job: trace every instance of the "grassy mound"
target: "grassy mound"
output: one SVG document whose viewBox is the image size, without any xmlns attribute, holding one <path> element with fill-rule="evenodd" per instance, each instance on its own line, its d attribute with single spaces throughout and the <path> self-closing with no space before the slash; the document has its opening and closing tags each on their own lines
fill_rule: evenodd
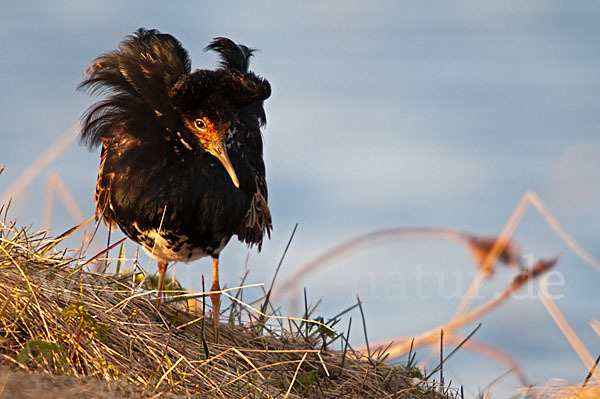
<svg viewBox="0 0 600 399">
<path fill-rule="evenodd" d="M 212 323 L 202 309 L 191 310 L 185 301 L 165 306 L 157 314 L 150 297 L 152 291 L 145 290 L 129 277 L 82 272 L 84 260 L 56 252 L 43 234 L 28 235 L 25 230 L 2 224 L 0 230 L 0 324 L 2 363 L 4 371 L 0 372 L 0 396 L 19 386 L 21 397 L 39 397 L 42 391 L 47 399 L 52 397 L 53 386 L 63 387 L 60 398 L 68 391 L 75 397 L 84 392 L 90 397 L 155 397 L 284 398 L 317 397 L 408 398 L 458 397 L 456 390 L 440 395 L 431 384 L 426 383 L 417 369 L 386 365 L 382 356 L 367 358 L 353 351 L 342 333 L 337 333 L 321 322 L 305 320 L 289 324 L 289 330 L 250 313 L 242 317 L 243 306 L 231 307 L 223 319 L 231 322 L 221 324 L 220 344 L 213 343 Z M 343 351 L 330 350 L 328 345 L 335 341 L 342 343 Z M 24 396 L 27 389 L 34 389 L 32 396 Z M 40 393 L 34 393 L 39 384 Z"/>
</svg>

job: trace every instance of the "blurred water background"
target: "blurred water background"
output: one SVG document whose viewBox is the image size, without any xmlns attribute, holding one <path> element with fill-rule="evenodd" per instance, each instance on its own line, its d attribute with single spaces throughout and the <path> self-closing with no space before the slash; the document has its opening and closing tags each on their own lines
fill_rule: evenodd
<svg viewBox="0 0 600 399">
<path fill-rule="evenodd" d="M 217 57 L 201 50 L 212 38 L 221 35 L 260 49 L 252 61 L 252 68 L 271 82 L 274 94 L 266 103 L 265 155 L 275 232 L 260 254 L 250 252 L 248 282 L 269 282 L 295 223 L 300 224 L 280 274 L 281 281 L 323 251 L 358 235 L 385 228 L 411 226 L 446 227 L 484 235 L 498 235 L 523 193 L 534 189 L 569 232 L 594 256 L 600 259 L 600 155 L 600 2 L 518 1 L 487 2 L 459 1 L 207 2 L 189 1 L 175 2 L 8 2 L 0 12 L 0 133 L 0 165 L 7 165 L 0 179 L 1 194 L 25 168 L 74 125 L 93 99 L 74 90 L 94 57 L 114 49 L 122 38 L 142 26 L 174 34 L 190 52 L 194 68 L 214 68 Z M 304 286 L 312 303 L 322 298 L 318 313 L 328 317 L 355 303 L 357 293 L 363 300 L 370 342 L 412 336 L 449 320 L 477 269 L 468 251 L 460 245 L 437 240 L 409 240 L 377 245 L 337 261 L 298 282 L 297 297 Z M 516 361 L 534 385 L 556 376 L 579 383 L 588 372 L 535 296 L 535 286 L 483 318 L 476 339 L 505 352 Z M 561 255 L 557 270 L 564 283 L 551 287 L 557 303 L 594 357 L 600 353 L 600 339 L 589 327 L 590 320 L 600 317 L 598 287 L 600 274 L 577 258 L 535 212 L 528 212 L 514 236 L 528 260 Z M 14 200 L 13 213 L 20 224 L 39 228 L 46 183 L 52 174 L 58 174 L 86 217 L 91 217 L 99 151 L 91 153 L 74 142 Z M 446 379 L 464 385 L 469 398 L 506 371 L 506 366 L 463 349 L 445 366 Z M 249 251 L 233 240 L 222 255 L 221 282 L 233 287 L 239 283 Z M 210 261 L 205 259 L 190 265 L 176 265 L 176 276 L 186 288 L 200 290 L 200 274 L 210 275 Z M 55 199 L 50 226 L 55 235 L 76 224 L 64 206 Z M 513 271 L 503 269 L 481 292 L 488 299 L 505 286 Z M 510 374 L 494 385 L 495 397 L 507 397 L 520 383 Z M 353 345 L 365 342 L 354 311 Z M 280 298 L 284 313 L 291 308 L 285 298 Z M 127 256 L 134 256 L 135 246 L 127 245 Z M 417 357 L 424 358 L 428 350 L 419 349 Z M 461 329 L 463 336 L 474 327 Z"/>
</svg>

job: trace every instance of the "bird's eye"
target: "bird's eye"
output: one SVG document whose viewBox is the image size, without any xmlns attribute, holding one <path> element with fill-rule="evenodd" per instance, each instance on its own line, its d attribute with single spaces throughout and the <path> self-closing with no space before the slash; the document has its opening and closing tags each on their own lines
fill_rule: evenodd
<svg viewBox="0 0 600 399">
<path fill-rule="evenodd" d="M 206 129 L 206 122 L 202 119 L 196 119 L 194 123 L 195 123 L 196 128 L 202 130 Z"/>
</svg>

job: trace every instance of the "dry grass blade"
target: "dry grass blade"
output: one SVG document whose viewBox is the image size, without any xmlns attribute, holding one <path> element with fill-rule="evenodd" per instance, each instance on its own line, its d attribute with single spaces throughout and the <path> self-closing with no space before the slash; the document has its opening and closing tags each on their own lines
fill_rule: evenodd
<svg viewBox="0 0 600 399">
<path fill-rule="evenodd" d="M 365 342 L 367 350 L 367 357 L 370 361 L 371 357 L 371 354 L 368 337 L 367 332 L 366 319 L 365 321 L 364 312 L 362 306 L 362 304 L 358 295 L 357 296 L 357 301 L 361 316 L 362 323 Z"/>
<path fill-rule="evenodd" d="M 507 367 L 507 371 L 512 373 L 516 376 L 523 387 L 529 386 L 530 382 L 519 365 L 505 353 L 487 344 L 471 339 L 467 341 L 463 338 L 456 336 L 450 335 L 445 338 L 448 343 L 455 344 L 459 344 L 464 343 L 462 347 L 466 350 L 469 350 L 491 359 L 501 364 L 503 364 Z"/>
<path fill-rule="evenodd" d="M 553 214 L 550 212 L 541 199 L 534 191 L 529 190 L 523 195 L 494 244 L 482 263 L 482 267 L 464 296 L 453 317 L 456 318 L 465 313 L 478 293 L 486 277 L 493 269 L 493 264 L 500 257 L 501 259 L 505 251 L 509 247 L 511 238 L 516 228 L 522 219 L 529 206 L 533 206 L 548 225 L 571 250 L 583 261 L 587 264 L 599 270 L 600 270 L 600 262 L 597 260 L 582 247 L 577 242 L 562 226 Z"/>
<path fill-rule="evenodd" d="M 526 212 L 529 202 L 527 196 L 523 196 L 506 223 L 500 235 L 498 236 L 493 245 L 482 261 L 481 267 L 471 284 L 464 295 L 463 299 L 457 308 L 453 316 L 453 320 L 464 314 L 478 294 L 483 283 L 492 271 L 494 263 L 503 252 L 507 246 L 516 228 Z"/>
<path fill-rule="evenodd" d="M 126 237 L 99 252 L 89 259 L 82 264 L 77 266 L 73 271 L 72 273 L 74 273 L 81 270 L 90 263 L 96 260 L 102 255 L 109 252 L 109 251 L 123 242 L 128 238 Z M 67 276 L 70 277 L 71 275 Z"/>
<path fill-rule="evenodd" d="M 325 373 L 327 377 L 329 377 L 331 376 L 329 372 L 325 362 L 324 361 L 322 356 L 321 355 L 321 351 L 318 351 L 317 354 L 318 357 L 321 365 L 322 366 Z"/>
<path fill-rule="evenodd" d="M 600 386 L 588 386 L 583 390 L 578 384 L 570 384 L 560 380 L 555 379 L 551 379 L 542 386 L 530 387 L 519 390 L 521 393 L 523 398 L 532 399 L 596 399 L 600 397 Z"/>
<path fill-rule="evenodd" d="M 548 291 L 548 282 L 547 278 L 543 278 L 540 284 L 538 292 L 538 297 L 561 331 L 588 370 L 595 370 L 594 361 L 589 352 L 570 325 L 552 298 Z M 597 371 L 592 373 L 597 382 L 600 383 L 600 372 Z"/>
<path fill-rule="evenodd" d="M 596 360 L 593 366 L 588 373 L 582 384 L 581 389 L 582 390 L 584 390 L 589 381 L 594 373 L 600 361 L 600 355 L 599 355 Z"/>
<path fill-rule="evenodd" d="M 514 372 L 514 370 L 513 369 L 509 369 L 497 377 L 495 378 L 483 388 L 479 391 L 484 393 L 488 392 L 491 388 L 501 380 L 507 376 Z"/>
<path fill-rule="evenodd" d="M 170 375 L 173 370 L 185 359 L 184 357 L 180 357 L 168 370 L 166 370 L 157 383 L 154 389 L 155 390 L 157 390 L 160 386 L 162 382 L 166 379 L 168 375 Z"/>
<path fill-rule="evenodd" d="M 302 358 L 299 362 L 294 374 L 292 380 L 284 397 L 286 399 L 288 398 L 293 386 L 295 382 L 301 367 L 306 358 L 308 354 L 309 353 L 305 353 Z"/>
<path fill-rule="evenodd" d="M 324 328 L 333 333 L 335 332 L 332 328 L 325 324 L 317 320 L 312 320 L 305 318 L 287 316 L 269 315 L 264 313 L 248 304 L 241 301 L 235 297 L 227 293 L 227 290 L 223 291 L 220 291 L 221 293 L 237 303 L 251 311 L 255 314 L 257 314 L 268 319 L 293 320 L 303 322 L 308 324 L 312 324 L 317 325 Z"/>
<path fill-rule="evenodd" d="M 52 224 L 52 211 L 54 200 L 54 194 L 57 193 L 64 207 L 69 214 L 72 220 L 76 223 L 82 223 L 85 219 L 84 215 L 73 196 L 67 188 L 63 181 L 58 174 L 52 173 L 48 176 L 45 190 L 40 221 L 40 228 L 44 230 L 49 229 Z"/>
<path fill-rule="evenodd" d="M 26 168 L 6 189 L 0 196 L 0 203 L 3 204 L 8 203 L 10 197 L 18 197 L 24 189 L 30 184 L 33 179 L 39 175 L 45 168 L 62 154 L 75 140 L 80 130 L 78 123 L 70 129 L 54 143 Z"/>
<path fill-rule="evenodd" d="M 344 341 L 344 347 L 341 361 L 340 370 L 340 376 L 344 369 L 344 363 L 348 349 L 350 332 L 351 330 L 352 321 L 352 317 L 350 317 L 346 334 L 343 341 Z"/>
<path fill-rule="evenodd" d="M 230 348 L 237 354 L 245 361 L 249 364 L 254 371 L 258 374 L 263 381 L 267 379 L 264 376 L 248 357 L 246 356 L 236 348 L 234 347 Z"/>
<path fill-rule="evenodd" d="M 593 329 L 596 334 L 600 337 L 600 321 L 596 319 L 593 319 L 590 323 L 591 328 Z"/>
<path fill-rule="evenodd" d="M 71 228 L 60 235 L 58 237 L 51 240 L 39 251 L 43 253 L 52 248 L 62 241 L 70 236 L 79 230 L 93 220 L 95 216 L 93 216 L 88 219 L 77 225 Z"/>
<path fill-rule="evenodd" d="M 443 330 L 444 329 L 440 330 L 440 362 L 439 366 L 440 376 L 440 391 L 443 392 L 444 384 L 443 370 L 443 366 L 445 361 L 443 354 L 444 340 L 443 342 L 444 334 Z"/>
<path fill-rule="evenodd" d="M 399 240 L 416 239 L 437 239 L 459 243 L 465 245 L 469 248 L 478 264 L 482 265 L 482 256 L 490 240 L 499 241 L 496 239 L 477 236 L 453 229 L 436 228 L 408 227 L 406 228 L 394 228 L 381 230 L 359 236 L 337 245 L 301 266 L 273 292 L 272 298 L 276 298 L 283 293 L 294 292 L 296 288 L 306 276 L 316 271 L 321 271 L 328 265 L 349 254 L 371 246 Z M 501 260 L 507 259 L 509 265 L 514 265 L 513 261 L 519 257 L 515 247 L 508 239 L 502 241 L 504 247 L 499 252 Z"/>
<path fill-rule="evenodd" d="M 274 273 L 271 283 L 270 287 L 265 296 L 264 301 L 261 307 L 261 313 L 266 313 L 269 305 L 269 303 L 273 288 L 281 266 L 282 265 L 289 248 L 291 244 L 298 226 L 298 223 L 296 223 L 286 246 Z M 262 329 L 267 319 L 261 316 L 258 322 L 258 328 Z"/>
<path fill-rule="evenodd" d="M 425 380 L 429 380 L 434 373 L 440 370 L 440 382 L 442 382 L 442 378 L 443 374 L 442 372 L 443 368 L 443 364 L 455 353 L 465 344 L 469 341 L 474 334 L 479 330 L 482 324 L 480 322 L 475 329 L 466 337 L 444 358 L 443 355 L 443 341 L 444 337 L 443 333 L 443 329 L 440 330 L 440 362 L 425 378 Z M 411 341 L 411 348 L 414 344 L 413 339 Z M 448 337 L 445 338 L 448 340 Z"/>
<path fill-rule="evenodd" d="M 444 329 L 447 333 L 451 333 L 457 329 L 478 319 L 508 299 L 510 295 L 529 281 L 537 277 L 551 268 L 557 263 L 557 258 L 547 261 L 539 261 L 534 267 L 529 270 L 524 271 L 517 275 L 504 291 L 503 291 L 491 300 L 481 305 L 465 315 L 454 319 L 443 325 L 431 329 L 414 338 L 414 342 L 407 340 L 397 343 L 391 346 L 388 351 L 390 358 L 397 357 L 408 351 L 412 346 L 417 347 L 431 344 L 437 341 L 440 329 Z"/>
<path fill-rule="evenodd" d="M 600 262 L 596 259 L 580 245 L 577 242 L 564 228 L 553 214 L 549 210 L 536 192 L 532 191 L 528 191 L 525 195 L 528 200 L 536 209 L 544 219 L 548 225 L 567 246 L 584 262 L 600 271 Z"/>
</svg>

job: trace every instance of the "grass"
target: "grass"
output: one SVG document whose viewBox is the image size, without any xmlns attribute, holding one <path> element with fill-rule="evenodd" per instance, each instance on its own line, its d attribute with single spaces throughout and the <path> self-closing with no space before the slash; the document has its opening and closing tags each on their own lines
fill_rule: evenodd
<svg viewBox="0 0 600 399">
<path fill-rule="evenodd" d="M 421 398 L 460 397 L 460 391 L 445 386 L 439 394 L 437 384 L 427 381 L 411 361 L 404 367 L 387 365 L 382 351 L 366 356 L 353 350 L 348 341 L 349 331 L 339 332 L 333 328 L 339 320 L 339 315 L 329 320 L 311 320 L 314 307 L 307 304 L 303 319 L 292 319 L 276 314 L 268 303 L 263 303 L 262 312 L 237 299 L 245 287 L 235 287 L 224 292 L 233 302 L 221 319 L 230 321 L 221 325 L 220 344 L 213 343 L 212 323 L 205 320 L 209 317 L 203 295 L 193 307 L 184 292 L 174 292 L 179 300 L 165 305 L 161 313 L 157 313 L 151 300 L 156 291 L 146 289 L 131 275 L 90 273 L 81 266 L 100 259 L 87 259 L 54 250 L 44 233 L 31 233 L 13 224 L 6 224 L 6 218 L 0 227 L 0 333 L 2 338 L 0 350 L 4 370 L 0 375 L 0 391 L 9 394 L 17 386 L 15 381 L 28 381 L 27 390 L 41 385 L 36 396 L 45 391 L 48 396 L 55 385 L 70 386 L 76 396 L 87 390 L 100 398 L 103 393 L 125 397 L 297 398 L 306 397 Z"/>
</svg>

